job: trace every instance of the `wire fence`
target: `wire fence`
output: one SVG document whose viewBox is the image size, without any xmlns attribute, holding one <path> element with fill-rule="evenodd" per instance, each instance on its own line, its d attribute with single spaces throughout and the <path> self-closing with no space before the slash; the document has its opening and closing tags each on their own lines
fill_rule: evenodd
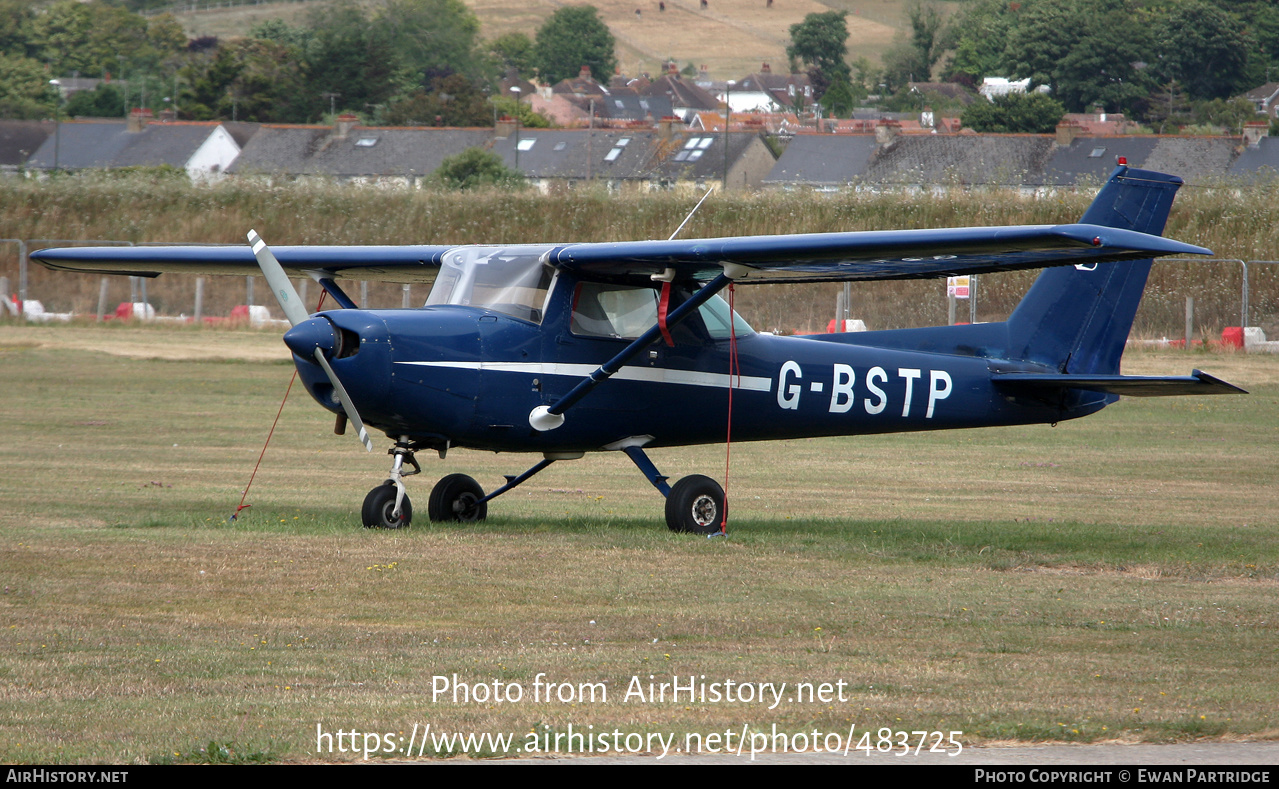
<svg viewBox="0 0 1279 789">
<path fill-rule="evenodd" d="M 136 314 L 194 321 L 227 319 L 242 306 L 266 307 L 253 313 L 281 317 L 266 288 L 259 288 L 258 277 L 167 275 L 155 278 L 82 274 L 49 270 L 28 260 L 32 251 L 50 246 L 133 245 L 125 240 L 0 239 L 0 298 L 9 304 L 38 301 L 44 313 L 79 320 L 107 320 L 133 313 L 119 305 L 147 304 Z M 1167 258 L 1156 261 L 1132 329 L 1135 337 L 1184 337 L 1187 298 L 1193 298 L 1195 336 L 1212 340 L 1229 326 L 1259 326 L 1270 336 L 1279 337 L 1279 261 L 1260 260 Z M 863 320 L 869 329 L 905 328 L 944 324 L 949 320 L 945 279 L 857 283 L 852 287 L 848 317 Z M 740 288 L 736 302 L 744 317 L 759 329 L 788 333 L 825 331 L 844 287 L 837 282 L 811 285 L 765 285 Z M 976 276 L 974 315 L 979 322 L 1005 320 L 1038 274 L 1027 271 Z M 341 279 L 338 284 L 362 307 L 384 309 L 420 306 L 427 297 L 428 287 Z M 319 299 L 319 286 L 306 280 L 296 280 L 299 295 L 309 304 Z M 971 304 L 959 304 L 960 320 L 968 319 Z M 0 312 L 12 317 L 13 307 Z"/>
</svg>

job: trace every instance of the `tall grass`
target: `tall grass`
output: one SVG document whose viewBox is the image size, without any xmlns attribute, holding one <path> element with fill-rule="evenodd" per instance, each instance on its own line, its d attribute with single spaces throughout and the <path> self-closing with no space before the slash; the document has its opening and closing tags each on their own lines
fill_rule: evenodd
<svg viewBox="0 0 1279 789">
<path fill-rule="evenodd" d="M 666 238 L 695 202 L 681 193 L 613 194 L 598 188 L 544 195 L 500 192 L 458 193 L 229 181 L 208 188 L 146 174 L 123 177 L 87 174 L 39 181 L 15 178 L 0 181 L 0 237 L 237 243 L 254 227 L 273 244 L 442 244 L 592 241 Z M 685 237 L 1066 222 L 1076 221 L 1094 195 L 1092 189 L 1062 190 L 1050 196 L 1026 197 L 1008 189 L 954 189 L 938 194 L 884 194 L 730 193 L 710 199 L 684 233 Z M 1279 183 L 1190 187 L 1182 191 L 1168 225 L 1168 236 L 1212 248 L 1219 257 L 1254 260 L 1279 259 Z M 1155 268 L 1135 327 L 1139 333 L 1176 335 L 1183 331 L 1185 297 L 1195 297 L 1197 326 L 1210 333 L 1238 323 L 1242 268 L 1235 264 L 1162 262 Z M 924 281 L 859 284 L 854 289 L 853 313 L 873 328 L 927 325 L 946 321 L 944 282 Z M 738 307 L 761 328 L 808 330 L 823 328 L 833 310 L 838 285 L 742 287 Z M 38 266 L 31 269 L 29 296 L 43 300 L 47 309 L 92 312 L 97 305 L 98 277 L 48 273 Z M 1035 276 L 1034 272 L 982 276 L 979 291 L 979 320 L 1003 319 Z M 1274 266 L 1256 266 L 1251 277 L 1251 323 L 1279 331 L 1279 273 Z M 195 279 L 169 275 L 150 284 L 148 297 L 164 313 L 191 312 Z M 206 314 L 224 314 L 244 299 L 244 281 L 225 277 L 206 289 Z M 402 303 L 399 286 L 370 284 L 370 305 L 391 307 Z M 0 275 L 17 281 L 17 247 L 8 244 L 0 249 Z M 127 287 L 119 277 L 112 285 L 110 303 L 127 299 Z M 419 286 L 412 295 L 417 304 L 426 295 Z"/>
</svg>

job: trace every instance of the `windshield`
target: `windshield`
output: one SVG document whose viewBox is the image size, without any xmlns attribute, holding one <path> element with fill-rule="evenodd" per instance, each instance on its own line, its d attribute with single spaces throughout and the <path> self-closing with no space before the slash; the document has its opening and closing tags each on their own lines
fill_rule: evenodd
<svg viewBox="0 0 1279 789">
<path fill-rule="evenodd" d="M 446 253 L 439 273 L 426 302 L 427 306 L 438 305 L 462 305 L 484 308 L 540 324 L 554 270 L 542 262 L 543 255 L 554 247 L 550 245 L 526 245 L 514 247 L 475 246 L 457 248 Z"/>
</svg>

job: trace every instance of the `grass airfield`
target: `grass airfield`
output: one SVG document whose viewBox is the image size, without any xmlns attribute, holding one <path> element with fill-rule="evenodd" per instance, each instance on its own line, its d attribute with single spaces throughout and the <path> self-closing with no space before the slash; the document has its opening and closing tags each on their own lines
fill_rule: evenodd
<svg viewBox="0 0 1279 789">
<path fill-rule="evenodd" d="M 0 577 L 0 759 L 5 762 L 338 761 L 359 756 L 315 753 L 316 727 L 409 735 L 415 724 L 437 730 L 525 734 L 577 728 L 685 734 L 771 727 L 789 731 L 961 731 L 964 745 L 1009 741 L 1104 742 L 1279 738 L 1278 517 L 1279 359 L 1231 354 L 1129 352 L 1125 373 L 1184 373 L 1196 366 L 1251 390 L 1249 397 L 1128 399 L 1088 419 L 1047 426 L 735 445 L 732 454 L 730 538 L 712 541 L 666 532 L 659 498 L 624 456 L 609 454 L 559 464 L 490 506 L 490 520 L 477 527 L 430 525 L 423 516 L 430 486 L 444 473 L 469 472 L 488 489 L 530 464 L 526 457 L 454 451 L 445 462 L 423 455 L 424 475 L 408 482 L 420 515 L 413 528 L 396 534 L 360 529 L 357 506 L 389 468 L 389 457 L 331 433 L 332 419 L 295 386 L 240 520 L 229 522 L 292 372 L 277 334 L 110 327 L 29 327 L 0 324 Z M 629 681 L 653 675 L 751 682 L 845 682 L 847 701 L 780 703 L 622 702 Z M 605 684 L 608 702 L 456 703 L 431 700 L 434 675 L 532 687 L 539 672 L 553 682 Z M 665 474 L 723 474 L 723 446 L 655 452 Z"/>
</svg>

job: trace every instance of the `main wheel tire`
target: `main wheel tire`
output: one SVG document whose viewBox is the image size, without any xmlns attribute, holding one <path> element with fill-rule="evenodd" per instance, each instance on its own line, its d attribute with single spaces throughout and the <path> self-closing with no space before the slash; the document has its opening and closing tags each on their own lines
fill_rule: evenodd
<svg viewBox="0 0 1279 789">
<path fill-rule="evenodd" d="M 672 488 L 667 498 L 665 511 L 668 528 L 673 531 L 701 534 L 713 534 L 721 531 L 725 502 L 724 490 L 716 481 L 703 475 L 690 475 L 678 481 Z"/>
<path fill-rule="evenodd" d="M 464 474 L 452 474 L 441 479 L 432 490 L 428 505 L 428 518 L 434 522 L 458 522 L 471 523 L 485 520 L 487 513 L 487 503 L 474 504 L 484 497 L 483 489 L 474 479 Z"/>
<path fill-rule="evenodd" d="M 407 494 L 402 498 L 400 518 L 395 520 L 392 516 L 395 506 L 397 489 L 394 484 L 389 482 L 373 489 L 367 494 L 362 507 L 362 521 L 366 528 L 398 529 L 409 527 L 412 517 L 412 506 Z"/>
</svg>

